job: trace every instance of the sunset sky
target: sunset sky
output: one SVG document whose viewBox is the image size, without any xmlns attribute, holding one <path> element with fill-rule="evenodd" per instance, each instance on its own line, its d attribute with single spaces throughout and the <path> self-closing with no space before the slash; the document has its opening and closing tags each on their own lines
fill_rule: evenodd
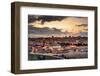
<svg viewBox="0 0 100 76">
<path fill-rule="evenodd" d="M 65 16 L 54 16 L 38 15 L 28 15 L 28 31 L 29 37 L 47 37 L 54 36 L 58 37 L 71 36 L 87 36 L 88 26 L 88 18 L 86 17 L 81 17 Z"/>
</svg>

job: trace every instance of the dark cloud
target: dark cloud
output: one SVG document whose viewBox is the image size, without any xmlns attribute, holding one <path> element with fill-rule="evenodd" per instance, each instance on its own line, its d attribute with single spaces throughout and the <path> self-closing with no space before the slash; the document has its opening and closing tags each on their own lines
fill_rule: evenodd
<svg viewBox="0 0 100 76">
<path fill-rule="evenodd" d="M 78 34 L 85 36 L 89 35 L 88 34 L 87 32 L 81 32 Z"/>
<path fill-rule="evenodd" d="M 83 19 L 84 18 L 85 19 L 89 18 L 87 17 L 78 17 L 76 18 Z"/>
<path fill-rule="evenodd" d="M 49 35 L 53 36 L 52 35 L 58 36 L 62 36 L 60 35 L 66 36 L 71 34 L 71 32 L 67 32 L 66 30 L 66 32 L 62 32 L 61 29 L 52 28 L 52 29 L 47 27 L 41 28 L 30 26 L 28 28 L 28 34 L 40 35 L 45 36 L 49 36 L 47 35 L 51 36 Z M 73 36 L 83 36 L 87 37 L 88 36 L 88 32 L 81 32 L 73 34 Z"/>
<path fill-rule="evenodd" d="M 80 25 L 75 25 L 78 27 L 87 27 L 87 24 L 82 24 Z"/>
<path fill-rule="evenodd" d="M 88 32 L 80 32 L 73 35 L 77 36 L 81 36 L 86 37 L 88 36 Z"/>
<path fill-rule="evenodd" d="M 55 21 L 60 21 L 64 19 L 64 18 L 68 18 L 64 16 L 51 16 L 39 15 L 28 15 L 28 23 L 35 22 L 36 21 L 40 21 L 41 19 L 41 24 L 45 24 L 43 23 L 45 22 L 48 21 L 46 22 Z"/>
<path fill-rule="evenodd" d="M 53 29 L 51 29 L 47 27 L 41 28 L 30 26 L 28 28 L 28 33 L 31 34 L 31 33 L 34 34 L 45 34 L 43 35 L 50 34 L 65 34 L 65 32 L 62 32 L 61 29 L 51 28 Z"/>
<path fill-rule="evenodd" d="M 87 27 L 86 29 L 82 29 L 85 31 L 88 31 Z"/>
</svg>

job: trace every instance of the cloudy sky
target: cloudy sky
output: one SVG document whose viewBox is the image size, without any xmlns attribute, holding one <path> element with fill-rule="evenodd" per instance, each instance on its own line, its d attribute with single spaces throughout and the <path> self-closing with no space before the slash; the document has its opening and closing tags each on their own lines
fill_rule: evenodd
<svg viewBox="0 0 100 76">
<path fill-rule="evenodd" d="M 71 36 L 87 36 L 88 26 L 88 18 L 86 17 L 81 17 L 65 16 L 54 16 L 38 15 L 28 15 L 28 31 L 29 37 L 47 37 L 54 36 L 58 37 Z"/>
</svg>

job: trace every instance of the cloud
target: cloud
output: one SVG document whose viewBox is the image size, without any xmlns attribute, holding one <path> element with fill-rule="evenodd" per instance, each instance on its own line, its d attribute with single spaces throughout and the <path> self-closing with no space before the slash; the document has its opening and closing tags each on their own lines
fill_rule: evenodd
<svg viewBox="0 0 100 76">
<path fill-rule="evenodd" d="M 88 32 L 80 32 L 72 35 L 75 36 L 80 36 L 87 37 L 88 36 Z"/>
<path fill-rule="evenodd" d="M 75 25 L 78 27 L 87 27 L 87 24 L 81 24 L 79 25 Z"/>
<path fill-rule="evenodd" d="M 54 36 L 58 37 L 71 36 L 83 36 L 87 37 L 88 35 L 88 33 L 86 32 L 80 32 L 76 33 L 68 32 L 69 31 L 62 32 L 61 29 L 53 28 L 52 29 L 47 27 L 41 28 L 30 26 L 29 25 L 28 31 L 29 37 L 49 37 Z"/>
<path fill-rule="evenodd" d="M 87 31 L 89 30 L 86 28 L 82 30 Z"/>
<path fill-rule="evenodd" d="M 45 27 L 41 28 L 29 26 L 28 31 L 28 36 L 33 38 L 36 37 L 36 38 L 39 37 L 49 37 L 53 36 L 58 37 L 63 37 L 68 35 L 66 34 L 70 34 L 66 31 L 67 32 L 62 32 L 61 29 L 51 28 Z"/>
<path fill-rule="evenodd" d="M 31 36 L 39 36 L 37 37 L 42 36 L 53 36 L 51 35 L 56 36 L 71 36 L 69 35 L 73 36 L 71 35 L 75 36 L 84 35 L 84 36 L 88 35 L 84 32 L 87 32 L 88 28 L 87 30 L 88 18 L 86 17 L 78 17 L 64 16 L 53 16 L 39 15 L 28 15 L 28 34 L 31 34 Z"/>
<path fill-rule="evenodd" d="M 51 28 L 45 27 L 41 28 L 30 26 L 29 25 L 28 30 L 29 35 L 30 33 L 37 34 L 45 34 L 43 35 L 50 34 L 65 34 L 65 32 L 61 32 L 61 29 Z"/>
<path fill-rule="evenodd" d="M 64 19 L 64 18 L 68 18 L 64 16 L 51 16 L 39 15 L 28 15 L 28 23 L 34 22 L 37 21 L 41 21 L 41 24 L 44 24 L 44 22 L 56 21 L 60 21 Z"/>
<path fill-rule="evenodd" d="M 29 25 L 33 25 L 33 27 L 44 28 L 45 27 L 52 28 L 63 29 L 60 31 L 65 32 L 66 31 L 75 33 L 80 32 L 81 29 L 82 31 L 87 23 L 87 17 L 78 17 L 64 16 L 53 16 L 39 15 L 29 15 L 28 17 L 30 18 L 27 20 L 31 21 L 27 24 Z"/>
</svg>

